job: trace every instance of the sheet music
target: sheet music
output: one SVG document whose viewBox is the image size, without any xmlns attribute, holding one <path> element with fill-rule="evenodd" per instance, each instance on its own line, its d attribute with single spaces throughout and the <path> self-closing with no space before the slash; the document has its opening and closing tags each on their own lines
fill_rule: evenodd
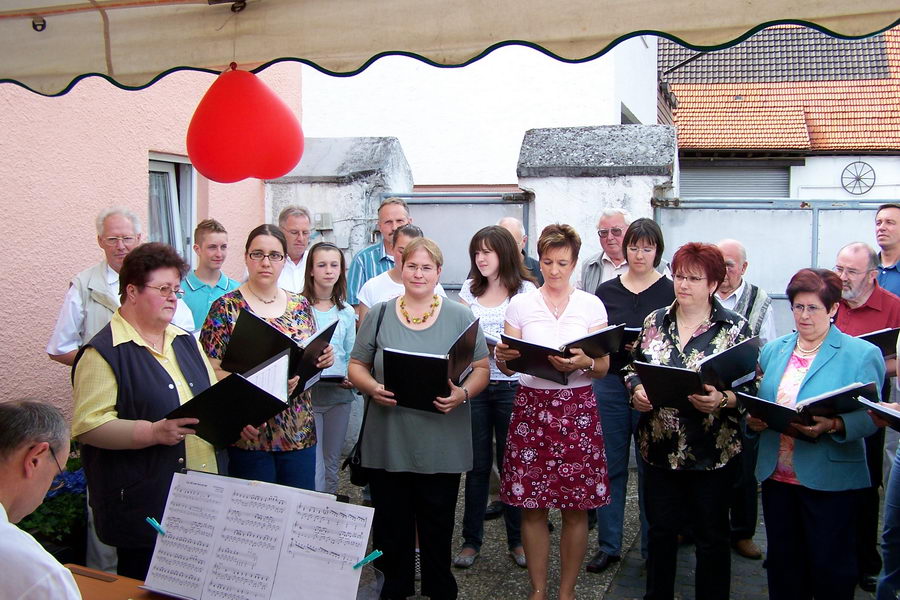
<svg viewBox="0 0 900 600">
<path fill-rule="evenodd" d="M 365 554 L 373 512 L 371 508 L 339 503 L 329 496 L 272 484 L 235 479 L 194 471 L 174 476 L 162 523 L 166 535 L 158 537 L 146 584 L 148 589 L 197 600 L 267 600 L 271 598 L 311 598 L 355 599 L 360 573 L 352 568 Z"/>
<path fill-rule="evenodd" d="M 289 363 L 289 356 L 286 354 L 267 366 L 246 377 L 248 381 L 286 403 L 288 403 L 287 386 Z"/>
<path fill-rule="evenodd" d="M 321 496 L 303 495 L 293 511 L 290 525 L 285 531 L 279 566 L 279 573 L 273 593 L 273 598 L 293 598 L 299 600 L 319 600 L 323 598 L 356 598 L 361 571 L 351 567 L 365 556 L 372 511 L 366 507 L 336 502 Z M 319 574 L 310 578 L 309 573 Z"/>
</svg>

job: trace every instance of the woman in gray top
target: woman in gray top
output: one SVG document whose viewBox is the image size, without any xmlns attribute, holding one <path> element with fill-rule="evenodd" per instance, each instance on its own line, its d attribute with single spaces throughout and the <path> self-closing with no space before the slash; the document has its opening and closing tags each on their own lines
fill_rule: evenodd
<svg viewBox="0 0 900 600">
<path fill-rule="evenodd" d="M 420 537 L 422 594 L 434 600 L 456 600 L 457 586 L 450 568 L 452 535 L 461 473 L 472 469 L 471 418 L 468 399 L 484 390 L 489 378 L 487 347 L 479 327 L 471 374 L 457 387 L 451 383 L 448 397 L 427 398 L 438 412 L 398 406 L 393 393 L 383 387 L 383 348 L 438 354 L 446 353 L 459 334 L 475 320 L 470 308 L 443 299 L 433 292 L 440 276 L 443 259 L 437 244 L 426 238 L 417 238 L 408 244 L 402 256 L 403 296 L 372 306 L 358 333 L 347 374 L 354 385 L 370 398 L 361 451 L 363 467 L 368 468 L 374 509 L 373 545 L 385 553 L 375 564 L 386 575 L 381 599 L 400 600 L 414 594 L 414 563 L 416 530 Z M 386 307 L 378 327 L 382 305 Z M 369 372 L 374 364 L 375 377 Z"/>
</svg>

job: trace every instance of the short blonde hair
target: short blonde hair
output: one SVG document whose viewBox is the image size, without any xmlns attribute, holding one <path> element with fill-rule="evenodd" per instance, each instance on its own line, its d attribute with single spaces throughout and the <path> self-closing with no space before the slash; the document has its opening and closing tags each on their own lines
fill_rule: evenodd
<svg viewBox="0 0 900 600">
<path fill-rule="evenodd" d="M 545 227 L 542 231 L 537 244 L 539 258 L 551 249 L 568 247 L 571 251 L 572 260 L 577 260 L 581 245 L 581 240 L 579 235 L 570 225 L 564 224 L 552 224 Z"/>
<path fill-rule="evenodd" d="M 441 268 L 443 263 L 443 257 L 442 252 L 436 242 L 426 237 L 419 237 L 412 240 L 405 248 L 402 257 L 402 264 L 405 264 L 410 256 L 419 249 L 425 250 L 434 262 L 437 267 Z"/>
</svg>

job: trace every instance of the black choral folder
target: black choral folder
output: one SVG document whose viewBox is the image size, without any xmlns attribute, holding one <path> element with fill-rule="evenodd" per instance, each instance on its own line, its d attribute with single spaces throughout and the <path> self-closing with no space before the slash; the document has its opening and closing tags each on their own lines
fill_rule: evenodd
<svg viewBox="0 0 900 600">
<path fill-rule="evenodd" d="M 456 339 L 446 354 L 440 355 L 385 348 L 383 353 L 384 388 L 394 393 L 394 398 L 400 406 L 443 414 L 432 404 L 435 398 L 448 396 L 450 392 L 448 379 L 458 386 L 471 370 L 479 325 L 479 319 L 475 319 Z"/>
<path fill-rule="evenodd" d="M 709 384 L 721 391 L 732 389 L 755 378 L 759 349 L 759 337 L 752 337 L 721 352 L 710 355 L 697 363 L 698 370 L 634 361 L 633 366 L 643 385 L 649 401 L 655 408 L 664 407 L 683 409 L 693 406 L 686 397 L 693 394 L 705 394 L 703 384 Z"/>
<path fill-rule="evenodd" d="M 244 374 L 233 373 L 211 386 L 168 414 L 167 419 L 191 417 L 199 419 L 199 423 L 191 426 L 201 438 L 217 448 L 228 446 L 239 440 L 244 425 L 258 426 L 288 408 L 287 393 L 287 374 L 289 350 L 283 351 Z"/>
<path fill-rule="evenodd" d="M 299 375 L 300 379 L 295 394 L 306 390 L 317 381 L 321 370 L 316 367 L 316 361 L 330 341 L 337 326 L 337 321 L 317 332 L 299 344 L 289 337 L 246 309 L 241 309 L 223 358 L 221 368 L 232 373 L 245 373 L 284 350 L 290 351 L 289 377 Z"/>
<path fill-rule="evenodd" d="M 620 349 L 625 328 L 624 323 L 607 327 L 570 341 L 558 347 L 552 347 L 525 341 L 505 334 L 501 335 L 502 342 L 520 352 L 520 357 L 513 360 L 507 361 L 507 367 L 511 370 L 556 382 L 564 385 L 568 384 L 568 374 L 556 370 L 548 360 L 548 356 L 568 357 L 572 355 L 569 349 L 580 348 L 588 356 L 592 358 L 600 358 Z"/>
<path fill-rule="evenodd" d="M 888 423 L 888 426 L 897 431 L 900 431 L 900 411 L 890 408 L 879 403 L 873 402 L 865 398 L 858 398 L 857 401 L 868 410 L 871 410 L 877 416 Z"/>
<path fill-rule="evenodd" d="M 854 383 L 798 402 L 794 408 L 784 406 L 753 396 L 741 393 L 736 394 L 749 414 L 766 422 L 769 427 L 783 434 L 814 443 L 819 439 L 807 436 L 789 425 L 793 423 L 806 426 L 815 424 L 813 416 L 830 417 L 863 409 L 860 398 L 871 400 L 878 400 L 878 389 L 874 383 Z"/>
<path fill-rule="evenodd" d="M 855 336 L 877 346 L 881 351 L 884 358 L 888 359 L 896 357 L 897 353 L 897 348 L 898 334 L 900 334 L 900 328 L 887 328 Z"/>
</svg>

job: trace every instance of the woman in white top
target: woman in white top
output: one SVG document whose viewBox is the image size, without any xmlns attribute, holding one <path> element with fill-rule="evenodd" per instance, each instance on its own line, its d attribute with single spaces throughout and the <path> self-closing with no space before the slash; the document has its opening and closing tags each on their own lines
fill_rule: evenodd
<svg viewBox="0 0 900 600">
<path fill-rule="evenodd" d="M 418 226 L 407 224 L 394 230 L 392 252 L 394 259 L 394 267 L 387 271 L 366 281 L 357 294 L 359 302 L 356 308 L 359 325 L 363 322 L 370 308 L 379 302 L 383 302 L 401 296 L 404 292 L 404 287 L 401 280 L 403 251 L 411 240 L 425 236 Z M 435 293 L 446 298 L 446 294 L 439 281 L 435 288 Z"/>
<path fill-rule="evenodd" d="M 483 539 L 485 514 L 491 469 L 493 461 L 491 448 L 495 439 L 498 470 L 502 473 L 503 457 L 513 402 L 518 386 L 518 374 L 508 371 L 502 372 L 490 356 L 490 382 L 487 388 L 471 400 L 473 457 L 473 468 L 467 473 L 465 483 L 465 506 L 463 520 L 463 546 L 453 563 L 458 568 L 469 568 L 479 555 Z M 536 289 L 529 271 L 525 268 L 515 241 L 510 232 L 500 226 L 488 226 L 476 232 L 470 242 L 471 278 L 464 282 L 459 294 L 460 301 L 469 307 L 480 322 L 487 340 L 498 341 L 503 329 L 506 310 L 511 298 L 516 294 Z M 509 554 L 519 567 L 526 567 L 526 562 L 521 540 L 521 515 L 518 506 L 503 506 Z"/>
<path fill-rule="evenodd" d="M 551 355 L 548 360 L 556 370 L 569 374 L 566 385 L 522 373 L 508 433 L 500 497 L 505 503 L 522 507 L 522 534 L 532 588 L 529 600 L 541 600 L 548 597 L 547 576 L 550 543 L 546 520 L 550 508 L 560 508 L 562 517 L 560 544 L 561 566 L 559 600 L 574 600 L 576 580 L 587 549 L 587 511 L 609 504 L 608 475 L 598 412 L 590 379 L 606 376 L 609 362 L 608 357 L 592 359 L 576 348 L 568 359 Z M 553 224 L 545 227 L 538 242 L 539 263 L 545 282 L 539 289 L 513 297 L 506 312 L 505 334 L 554 348 L 605 327 L 607 320 L 605 306 L 595 295 L 573 288 L 571 281 L 581 243 L 580 238 L 570 225 Z M 494 353 L 497 362 L 502 364 L 519 356 L 518 352 L 499 342 Z"/>
</svg>

